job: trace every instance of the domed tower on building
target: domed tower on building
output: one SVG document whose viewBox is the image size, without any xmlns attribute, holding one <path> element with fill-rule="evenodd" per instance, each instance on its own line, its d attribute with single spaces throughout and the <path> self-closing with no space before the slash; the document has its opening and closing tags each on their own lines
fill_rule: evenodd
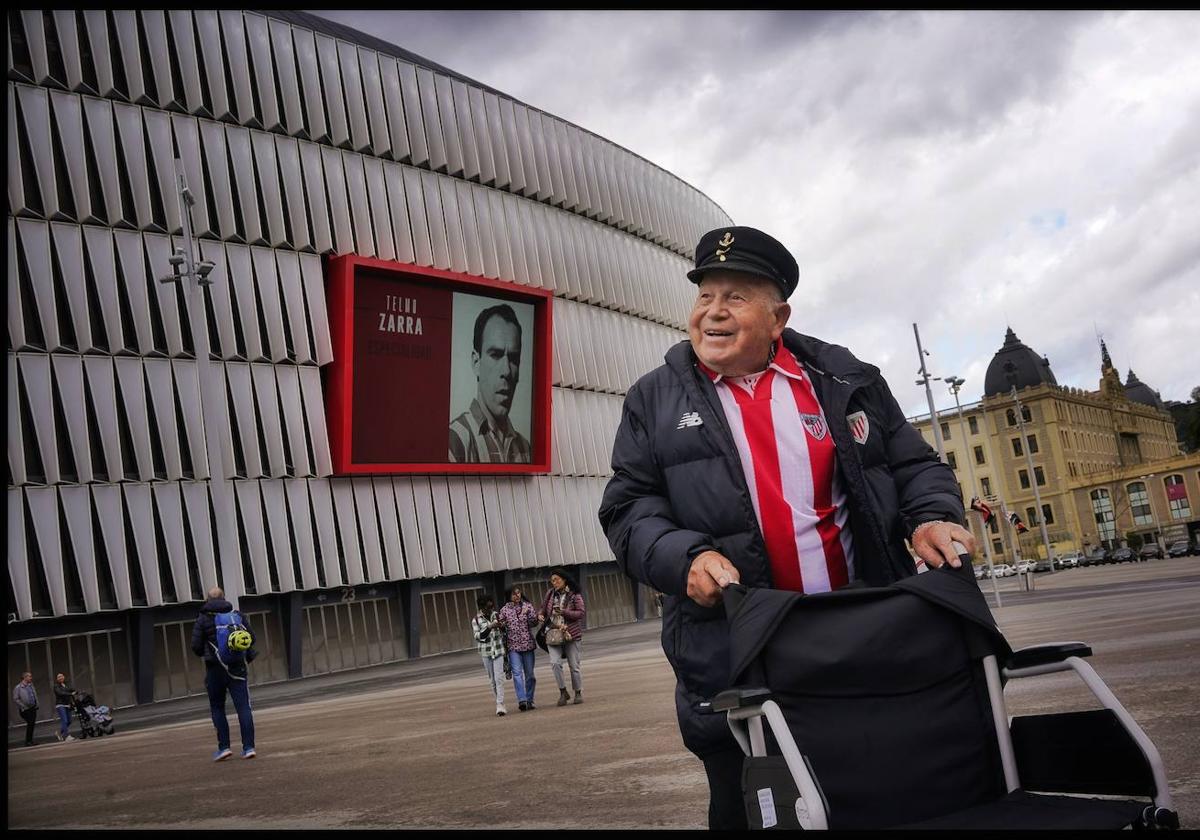
<svg viewBox="0 0 1200 840">
<path fill-rule="evenodd" d="M 1128 373 L 1128 377 L 1124 386 L 1124 394 L 1129 401 L 1150 406 L 1160 410 L 1166 410 L 1159 393 L 1148 385 L 1139 380 L 1131 368 Z"/>
<path fill-rule="evenodd" d="M 1003 346 L 997 352 L 987 368 L 984 391 L 985 396 L 1003 395 L 1009 392 L 1014 383 L 1018 389 L 1022 389 L 1046 383 L 1053 385 L 1058 384 L 1047 358 L 1039 355 L 1032 349 L 1019 340 L 1010 326 L 1007 331 Z"/>
</svg>

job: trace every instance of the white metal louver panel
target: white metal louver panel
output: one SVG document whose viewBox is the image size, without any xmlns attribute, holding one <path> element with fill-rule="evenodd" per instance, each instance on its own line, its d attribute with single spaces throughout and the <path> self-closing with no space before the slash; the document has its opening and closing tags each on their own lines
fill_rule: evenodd
<svg viewBox="0 0 1200 840">
<path fill-rule="evenodd" d="M 297 72 L 297 65 L 292 37 L 292 27 L 281 20 L 271 19 L 268 24 L 278 84 L 282 99 L 284 128 L 287 134 L 294 136 L 302 132 L 304 125 Z"/>
<path fill-rule="evenodd" d="M 573 562 L 575 552 L 572 544 L 560 535 L 560 527 L 558 519 L 553 513 L 559 496 L 553 483 L 563 479 L 547 476 L 538 476 L 529 484 L 530 492 L 537 491 L 539 509 L 544 512 L 543 519 L 547 534 L 548 556 L 552 564 Z"/>
<path fill-rule="evenodd" d="M 284 192 L 284 201 L 292 246 L 297 250 L 306 251 L 313 249 L 309 234 L 308 215 L 304 193 L 303 178 L 298 142 L 294 139 L 276 136 L 275 140 L 277 157 L 281 173 L 281 186 Z"/>
<path fill-rule="evenodd" d="M 37 442 L 37 447 L 44 471 L 46 484 L 54 485 L 61 481 L 51 388 L 50 356 L 42 354 L 19 354 L 20 381 L 24 386 L 34 427 L 32 432 Z"/>
<path fill-rule="evenodd" d="M 230 406 L 233 412 L 239 439 L 247 478 L 256 479 L 263 476 L 262 454 L 259 445 L 258 426 L 250 377 L 250 365 L 230 362 L 224 365 L 228 389 Z M 232 458 L 229 463 L 230 469 L 236 461 Z"/>
<path fill-rule="evenodd" d="M 517 283 L 524 283 L 540 288 L 544 287 L 543 274 L 543 262 L 540 252 L 537 233 L 533 221 L 531 201 L 514 198 L 510 205 L 506 198 L 506 220 L 508 224 L 515 262 L 518 260 L 517 251 L 521 251 L 520 262 L 524 264 L 525 274 L 523 278 L 520 274 L 516 275 Z M 508 214 L 507 210 L 513 210 L 513 214 Z"/>
<path fill-rule="evenodd" d="M 320 366 L 333 361 L 333 355 L 329 327 L 324 286 L 324 279 L 320 257 L 309 254 L 301 254 L 299 258 L 302 280 L 312 334 L 316 361 Z"/>
<path fill-rule="evenodd" d="M 315 34 L 311 31 L 303 28 L 292 28 L 292 36 L 299 72 L 300 85 L 303 92 L 303 100 L 305 120 L 305 130 L 300 136 L 320 143 L 328 142 L 328 133 L 320 77 L 317 61 Z"/>
<path fill-rule="evenodd" d="M 103 223 L 104 206 L 95 208 L 102 216 L 94 215 L 91 203 L 91 186 L 84 154 L 84 140 L 82 106 L 80 97 L 76 94 L 50 90 L 48 94 L 53 122 L 56 127 L 59 141 L 57 147 L 66 169 L 58 171 L 57 176 L 65 181 L 71 194 L 74 207 L 73 218 L 86 223 Z"/>
<path fill-rule="evenodd" d="M 327 476 L 333 473 L 324 409 L 324 402 L 321 384 L 320 373 L 317 368 L 305 366 L 300 369 L 301 386 L 310 433 L 310 438 L 315 460 L 316 471 L 319 476 Z"/>
<path fill-rule="evenodd" d="M 75 485 L 59 487 L 60 500 L 67 525 L 67 533 L 83 593 L 85 611 L 91 613 L 101 610 L 98 582 L 90 494 L 87 486 Z"/>
<path fill-rule="evenodd" d="M 280 415 L 280 402 L 276 384 L 275 365 L 250 364 L 251 378 L 256 399 L 259 432 L 266 445 L 265 457 L 267 462 L 264 472 L 273 479 L 287 475 L 282 426 Z"/>
<path fill-rule="evenodd" d="M 268 133 L 259 131 L 250 131 L 251 144 L 258 180 L 259 195 L 262 202 L 267 224 L 266 237 L 267 243 L 273 248 L 289 245 L 284 220 L 283 200 L 276 157 L 274 136 Z"/>
<path fill-rule="evenodd" d="M 233 199 L 234 190 L 230 180 L 229 161 L 229 154 L 227 149 L 225 127 L 220 123 L 209 120 L 199 120 L 200 142 L 209 179 L 212 187 L 211 198 L 215 206 L 216 214 L 214 224 L 222 240 L 237 240 L 239 236 L 236 225 Z"/>
<path fill-rule="evenodd" d="M 540 112 L 530 108 L 520 108 L 518 112 L 519 120 L 527 121 L 528 134 L 532 142 L 532 153 L 536 168 L 538 188 L 534 196 L 539 202 L 553 201 L 555 186 L 550 168 L 544 132 L 541 125 Z"/>
<path fill-rule="evenodd" d="M 424 199 L 433 258 L 434 267 L 449 270 L 452 258 L 449 252 L 448 237 L 439 184 L 441 177 L 425 170 L 419 170 L 421 187 L 418 195 Z"/>
<path fill-rule="evenodd" d="M 383 552 L 385 575 L 384 579 L 391 580 L 402 579 L 406 577 L 403 555 L 402 538 L 392 480 L 389 476 L 364 479 L 371 482 L 374 495 L 375 507 L 379 522 L 379 534 Z"/>
<path fill-rule="evenodd" d="M 358 50 L 354 44 L 339 40 L 336 44 L 341 73 L 343 94 L 345 98 L 347 115 L 350 127 L 351 148 L 357 152 L 370 152 L 371 142 L 363 94 L 363 86 L 358 57 Z"/>
<path fill-rule="evenodd" d="M 468 501 L 464 476 L 448 476 L 446 480 L 449 503 L 449 511 L 451 518 L 459 565 L 459 572 L 465 574 L 475 573 L 480 570 L 477 563 L 471 530 L 471 513 Z"/>
<path fill-rule="evenodd" d="M 537 130 L 541 136 L 545 147 L 548 170 L 550 174 L 551 187 L 549 202 L 553 207 L 566 207 L 567 192 L 566 179 L 562 164 L 561 154 L 552 120 L 548 115 L 534 111 L 531 115 L 531 121 L 536 114 L 538 125 Z"/>
<path fill-rule="evenodd" d="M 34 534 L 26 534 L 26 540 L 32 538 L 36 541 L 47 583 L 54 616 L 67 615 L 67 610 L 57 492 L 54 487 L 38 488 L 29 487 L 24 491 L 34 529 Z"/>
<path fill-rule="evenodd" d="M 551 236 L 548 215 L 551 211 L 543 205 L 531 201 L 521 202 L 529 215 L 529 226 L 533 233 L 530 242 L 536 241 L 541 277 L 541 288 L 552 290 L 558 289 L 557 275 L 561 270 L 561 251 L 556 255 Z"/>
<path fill-rule="evenodd" d="M 199 241 L 200 259 L 212 262 L 214 267 L 209 276 L 212 283 L 208 288 L 208 310 L 206 314 L 206 320 L 211 318 L 215 323 L 217 339 L 216 344 L 210 347 L 210 355 L 220 358 L 240 358 L 234 324 L 233 303 L 230 296 L 230 275 L 226 257 L 225 246 L 218 242 L 203 240 Z"/>
<path fill-rule="evenodd" d="M 205 174 L 202 166 L 198 120 L 193 117 L 173 113 L 171 121 L 176 146 L 189 188 L 196 198 L 196 203 L 189 208 L 194 234 L 200 237 L 217 236 L 216 231 L 208 212 L 208 200 Z M 170 190 L 164 189 L 163 196 L 164 203 L 174 200 L 178 203 L 174 159 L 170 159 Z"/>
<path fill-rule="evenodd" d="M 375 51 L 360 46 L 357 51 L 363 97 L 366 105 L 369 129 L 370 143 L 367 153 L 377 158 L 390 157 L 391 147 L 380 72 L 380 57 Z"/>
<path fill-rule="evenodd" d="M 497 190 L 486 189 L 481 191 L 488 205 L 490 221 L 488 229 L 495 244 L 498 278 L 515 283 L 516 271 L 505 210 L 505 194 Z"/>
<path fill-rule="evenodd" d="M 154 178 L 149 181 L 149 189 L 157 195 L 165 220 L 165 232 L 177 234 L 182 231 L 174 158 L 175 141 L 172 136 L 170 114 L 153 108 L 144 108 L 142 115 L 152 167 Z"/>
<path fill-rule="evenodd" d="M 449 269 L 459 273 L 466 273 L 468 269 L 463 227 L 455 186 L 458 180 L 438 176 L 437 185 L 440 193 L 449 257 Z"/>
<path fill-rule="evenodd" d="M 316 34 L 317 64 L 321 75 L 323 99 L 326 111 L 330 143 L 336 147 L 348 146 L 350 140 L 345 101 L 337 53 L 337 42 L 325 35 Z"/>
<path fill-rule="evenodd" d="M 27 483 L 27 477 L 24 453 L 24 442 L 19 397 L 17 373 L 17 355 L 9 351 L 7 358 L 6 404 L 8 420 L 8 454 L 10 474 L 13 484 L 19 486 Z"/>
<path fill-rule="evenodd" d="M 523 104 L 513 103 L 517 137 L 519 142 L 520 156 L 523 164 L 524 184 L 521 194 L 527 197 L 533 198 L 542 193 L 539 184 L 539 169 L 535 156 L 534 146 L 531 134 L 528 109 Z"/>
<path fill-rule="evenodd" d="M 396 256 L 386 188 L 384 182 L 383 161 L 372 157 L 362 157 L 367 193 L 367 201 L 375 245 L 375 254 L 378 259 L 395 260 Z"/>
<path fill-rule="evenodd" d="M 539 520 L 538 514 L 534 507 L 534 501 L 528 497 L 528 481 L 523 477 L 513 479 L 514 500 L 517 516 L 523 518 L 523 538 L 528 535 L 528 550 L 524 565 L 528 567 L 546 565 L 550 563 L 543 524 Z"/>
<path fill-rule="evenodd" d="M 20 119 L 19 128 L 23 127 L 32 159 L 26 163 L 32 163 L 39 188 L 44 216 L 51 219 L 68 217 L 60 212 L 57 182 L 53 158 L 54 145 L 51 140 L 51 122 L 48 91 L 43 88 L 15 85 Z"/>
<path fill-rule="evenodd" d="M 95 91 L 102 97 L 112 97 L 118 95 L 114 87 L 113 52 L 110 46 L 110 34 L 108 26 L 107 14 L 103 9 L 83 10 L 84 24 L 96 75 L 97 86 Z"/>
<path fill-rule="evenodd" d="M 93 485 L 90 489 L 95 507 L 96 517 L 99 523 L 109 570 L 114 584 L 116 601 L 119 609 L 128 609 L 132 607 L 130 575 L 130 563 L 137 560 L 128 558 L 125 532 L 125 518 L 121 485 L 109 484 L 105 485 Z"/>
<path fill-rule="evenodd" d="M 151 201 L 151 185 L 146 154 L 146 135 L 143 123 L 142 107 L 116 102 L 112 106 L 128 179 L 127 184 L 134 206 L 123 208 L 124 219 L 144 230 L 162 230 L 162 226 L 155 223 Z"/>
<path fill-rule="evenodd" d="M 280 481 L 269 481 L 265 480 L 260 483 L 266 529 L 270 540 L 269 559 L 276 572 L 280 591 L 285 592 L 295 591 L 297 587 L 293 557 L 292 541 L 286 503 L 284 483 Z"/>
<path fill-rule="evenodd" d="M 321 147 L 313 143 L 299 142 L 301 165 L 304 176 L 304 186 L 308 201 L 309 220 L 312 233 L 312 247 L 318 253 L 326 253 L 332 250 L 332 235 L 329 215 L 330 211 L 326 192 L 322 161 Z"/>
<path fill-rule="evenodd" d="M 243 231 L 242 239 L 248 244 L 256 245 L 267 244 L 262 227 L 259 203 L 259 191 L 254 169 L 251 133 L 248 129 L 236 126 L 226 126 L 225 130 L 233 181 L 236 189 Z"/>
<path fill-rule="evenodd" d="M 311 508 L 316 528 L 317 541 L 321 555 L 321 567 L 327 587 L 344 585 L 345 581 L 341 572 L 331 489 L 329 481 L 325 479 L 315 479 L 307 482 L 311 500 Z"/>
<path fill-rule="evenodd" d="M 354 238 L 354 253 L 363 256 L 376 257 L 376 248 L 372 230 L 363 163 L 363 156 L 344 151 L 341 154 L 348 195 L 348 203 Z"/>
<path fill-rule="evenodd" d="M 161 606 L 163 602 L 162 590 L 158 562 L 156 535 L 151 504 L 150 485 L 142 483 L 130 483 L 122 485 L 126 512 L 132 533 L 137 556 L 129 560 L 131 564 L 136 562 L 140 570 L 146 596 L 147 606 Z"/>
<path fill-rule="evenodd" d="M 15 96 L 9 95 L 7 99 L 7 142 L 8 194 L 10 214 L 29 211 L 23 183 L 23 173 L 24 169 L 21 157 Z M 8 222 L 11 229 L 13 223 L 11 214 Z M 10 253 L 15 252 L 10 243 Z"/>
<path fill-rule="evenodd" d="M 363 566 L 353 490 L 349 479 L 333 479 L 329 481 L 337 522 L 341 549 L 345 562 L 348 584 L 355 585 L 366 582 Z"/>
<path fill-rule="evenodd" d="M 153 409 L 155 422 L 158 432 L 167 480 L 175 481 L 183 478 L 182 464 L 175 404 L 175 392 L 173 382 L 171 359 L 145 359 L 143 363 L 146 376 L 150 388 L 149 401 Z"/>
<path fill-rule="evenodd" d="M 79 483 L 87 483 L 94 480 L 91 458 L 91 449 L 88 434 L 87 414 L 84 394 L 82 358 L 74 355 L 57 354 L 50 356 L 57 385 L 59 400 L 67 426 L 63 431 L 70 445 Z"/>
<path fill-rule="evenodd" d="M 113 360 L 119 388 L 120 404 L 128 421 L 128 432 L 132 440 L 139 481 L 151 481 L 155 478 L 149 430 L 149 420 L 145 390 L 143 360 L 138 358 L 117 357 Z"/>
<path fill-rule="evenodd" d="M 120 441 L 113 362 L 110 357 L 83 357 L 84 372 L 93 411 L 98 425 L 102 450 L 104 454 L 104 465 L 94 464 L 93 470 L 103 467 L 109 481 L 121 481 L 125 478 Z"/>
<path fill-rule="evenodd" d="M 433 509 L 435 530 L 438 548 L 438 561 L 441 573 L 445 575 L 460 575 L 459 549 L 456 543 L 452 516 L 450 495 L 446 476 L 430 476 L 428 480 L 429 484 L 429 498 Z"/>
<path fill-rule="evenodd" d="M 569 216 L 563 213 L 554 213 L 555 221 L 562 241 L 566 274 L 564 276 L 565 283 L 578 298 L 588 302 L 593 302 L 597 299 L 583 253 L 579 246 L 576 232 L 580 221 L 577 217 Z"/>
<path fill-rule="evenodd" d="M 178 283 L 158 283 L 156 277 L 170 275 L 172 267 L 169 262 L 172 251 L 172 241 L 164 235 L 148 233 L 143 235 L 143 244 L 145 252 L 142 264 L 144 273 L 148 265 L 149 272 L 142 275 L 143 282 L 154 287 L 158 313 L 158 321 L 163 331 L 166 344 L 165 348 L 166 354 L 174 357 L 185 353 L 182 336 L 182 328 L 179 311 L 180 297 L 180 289 Z"/>
<path fill-rule="evenodd" d="M 482 147 L 485 136 L 490 150 L 490 157 L 494 166 L 494 185 L 497 190 L 509 189 L 511 182 L 510 165 L 499 100 L 496 94 L 489 91 L 481 91 L 483 106 L 481 111 L 486 122 L 486 131 L 476 133 L 481 146 L 481 159 L 486 160 L 489 153 L 484 151 Z M 472 96 L 479 91 L 472 86 Z"/>
<path fill-rule="evenodd" d="M 403 167 L 403 175 L 406 201 L 413 239 L 416 264 L 429 267 L 434 264 L 433 248 L 423 195 L 422 179 L 420 170 L 410 167 Z"/>
<path fill-rule="evenodd" d="M 462 177 L 469 180 L 479 180 L 480 176 L 479 154 L 474 130 L 470 103 L 468 97 L 466 84 L 456 79 L 449 79 L 451 89 L 463 161 Z"/>
<path fill-rule="evenodd" d="M 244 125 L 259 125 L 254 108 L 250 74 L 250 64 L 247 46 L 243 13 L 239 10 L 221 10 L 219 16 L 227 62 L 224 70 L 229 76 L 233 93 L 233 110 L 237 121 Z"/>
<path fill-rule="evenodd" d="M 512 488 L 513 478 L 496 478 L 491 484 L 502 525 L 500 529 L 500 538 L 504 543 L 504 548 L 507 558 L 507 568 L 512 569 L 525 567 L 524 558 L 525 554 L 519 530 L 515 509 Z"/>
<path fill-rule="evenodd" d="M 72 224 L 50 223 L 54 254 L 60 271 L 77 347 L 80 352 L 91 352 L 98 349 L 93 342 L 90 314 L 88 310 L 88 296 L 84 270 L 81 227 Z"/>
<path fill-rule="evenodd" d="M 263 130 L 274 132 L 282 130 L 276 81 L 271 53 L 271 49 L 267 18 L 257 14 L 246 12 L 243 16 L 250 56 L 253 63 L 252 76 L 256 86 L 257 101 L 259 108 L 258 113 Z"/>
<path fill-rule="evenodd" d="M 233 483 L 238 510 L 242 521 L 241 536 L 247 549 L 254 578 L 255 593 L 261 594 L 273 591 L 265 537 L 265 527 L 259 481 L 238 481 Z"/>
<path fill-rule="evenodd" d="M 438 106 L 434 75 L 429 69 L 419 66 L 415 68 L 417 85 L 419 94 L 427 147 L 429 169 L 436 171 L 445 171 L 447 164 L 445 140 Z"/>
<path fill-rule="evenodd" d="M 137 15 L 136 11 L 114 10 L 111 12 L 126 82 L 128 98 L 133 103 L 146 103 L 150 101 L 145 94 L 145 86 L 142 71 L 143 65 L 139 43 Z"/>
<path fill-rule="evenodd" d="M 414 577 L 439 577 L 447 573 L 442 562 L 442 552 L 439 548 L 439 537 L 435 518 L 430 476 L 412 476 L 411 481 L 412 495 L 422 552 L 422 567 L 414 570 L 410 556 L 409 573 Z M 401 498 L 401 493 L 397 492 L 397 496 L 403 524 L 405 511 Z M 397 486 L 405 479 L 397 478 Z"/>
<path fill-rule="evenodd" d="M 493 144 L 491 136 L 483 91 L 474 85 L 465 88 L 469 100 L 472 131 L 479 160 L 479 180 L 487 186 L 496 185 L 496 165 Z"/>
<path fill-rule="evenodd" d="M 157 94 L 156 106 L 165 110 L 183 110 L 186 104 L 175 99 L 175 87 L 167 40 L 165 12 L 156 10 L 143 10 L 138 13 L 141 20 L 141 32 L 144 37 L 143 45 L 148 52 L 150 60 L 147 75 L 152 76 Z"/>
<path fill-rule="evenodd" d="M 485 481 L 477 479 L 483 511 L 487 537 L 487 549 L 490 555 L 491 569 L 497 571 L 510 568 L 510 561 L 508 551 L 508 541 L 504 535 L 508 528 L 508 521 L 501 512 L 500 489 L 492 478 Z M 481 532 L 476 528 L 476 538 L 480 537 Z"/>
<path fill-rule="evenodd" d="M 419 578 L 429 575 L 428 569 L 436 569 L 432 556 L 427 562 L 423 550 L 423 545 L 430 540 L 431 536 L 423 536 L 418 523 L 418 510 L 414 494 L 414 480 L 407 476 L 396 476 L 391 479 L 394 491 L 400 526 L 400 537 L 404 548 L 405 562 L 404 569 L 406 578 Z M 420 481 L 427 481 L 421 476 Z"/>
<path fill-rule="evenodd" d="M 70 90 L 75 90 L 82 86 L 82 65 L 75 14 L 73 10 L 53 11 L 53 25 L 56 33 L 59 57 L 66 75 L 61 80 Z"/>
<path fill-rule="evenodd" d="M 497 106 L 510 183 L 509 188 L 514 194 L 523 195 L 525 190 L 525 170 L 522 155 L 520 138 L 516 123 L 515 110 L 512 100 L 505 97 L 497 97 Z"/>
<path fill-rule="evenodd" d="M 354 254 L 354 240 L 346 187 L 346 180 L 341 154 L 338 150 L 322 146 L 321 152 L 327 192 L 330 204 L 330 214 L 334 237 L 334 252 L 338 254 Z"/>
<path fill-rule="evenodd" d="M 245 358 L 250 361 L 265 360 L 262 338 L 260 334 L 254 274 L 252 264 L 251 251 L 248 247 L 230 244 L 225 247 L 229 281 L 228 288 L 235 302 L 234 316 L 240 324 L 245 347 Z"/>
<path fill-rule="evenodd" d="M 274 368 L 277 380 L 287 438 L 288 450 L 290 451 L 294 474 L 298 476 L 308 476 L 314 474 L 308 456 L 298 368 L 290 365 L 281 365 Z"/>
<path fill-rule="evenodd" d="M 394 251 L 394 259 L 403 263 L 414 263 L 416 259 L 414 248 L 413 234 L 408 215 L 408 199 L 405 193 L 404 167 L 399 164 L 385 161 L 382 165 L 384 182 L 388 199 Z"/>
<path fill-rule="evenodd" d="M 483 277 L 494 279 L 499 277 L 499 265 L 496 247 L 496 237 L 491 216 L 491 209 L 488 198 L 488 189 L 472 184 L 468 190 L 473 207 L 476 231 L 479 241 L 482 262 L 481 271 Z"/>
<path fill-rule="evenodd" d="M 33 618 L 33 611 L 27 557 L 27 539 L 25 531 L 25 510 L 22 490 L 10 488 L 7 495 L 7 527 L 8 571 L 13 590 L 18 620 L 28 620 Z"/>
<path fill-rule="evenodd" d="M 115 238 L 119 288 L 124 294 L 136 335 L 136 350 L 143 355 L 155 354 L 145 270 L 145 256 L 141 234 L 133 231 L 115 230 L 113 234 Z M 134 337 L 126 336 L 127 341 Z"/>
<path fill-rule="evenodd" d="M 168 11 L 172 41 L 183 85 L 186 111 L 191 114 L 210 115 L 208 108 L 204 104 L 204 99 L 201 89 L 199 59 L 196 49 L 195 31 L 190 10 L 186 9 Z"/>
<path fill-rule="evenodd" d="M 319 588 L 312 520 L 312 509 L 308 494 L 308 482 L 302 479 L 287 479 L 283 483 L 292 525 L 292 530 L 303 579 L 299 588 L 307 590 Z"/>
<path fill-rule="evenodd" d="M 16 220 L 20 252 L 24 256 L 25 275 L 29 280 L 30 288 L 35 291 L 34 297 L 40 325 L 45 341 L 45 348 L 49 353 L 63 348 L 59 333 L 55 293 L 53 284 L 44 281 L 52 276 L 49 230 L 47 223 L 23 219 Z M 18 280 L 15 275 L 11 282 Z"/>
<path fill-rule="evenodd" d="M 397 67 L 401 88 L 410 149 L 410 162 L 415 166 L 422 166 L 427 164 L 429 160 L 428 143 L 426 139 L 424 117 L 422 111 L 420 93 L 414 64 L 399 60 Z"/>
<path fill-rule="evenodd" d="M 472 184 L 457 180 L 454 185 L 458 215 L 462 225 L 463 241 L 466 257 L 466 272 L 475 276 L 482 276 L 484 272 L 481 240 L 472 194 Z"/>
<path fill-rule="evenodd" d="M 493 546 L 493 542 L 490 538 L 487 518 L 485 513 L 481 480 L 479 476 L 465 476 L 461 478 L 465 486 L 467 505 L 466 509 L 469 514 L 470 538 L 473 547 L 475 568 L 480 572 L 489 572 L 502 567 L 498 565 Z"/>
<path fill-rule="evenodd" d="M 279 250 L 275 254 L 286 322 L 286 329 L 296 362 L 301 364 L 310 363 L 314 359 L 305 308 L 305 296 L 300 267 L 299 255 L 291 251 Z"/>
<path fill-rule="evenodd" d="M 410 148 L 399 71 L 396 59 L 383 54 L 377 54 L 380 73 L 380 80 L 390 143 L 390 159 L 407 162 L 410 158 Z"/>
<path fill-rule="evenodd" d="M 183 512 L 180 485 L 176 482 L 165 482 L 151 485 L 153 499 L 157 510 L 169 567 L 174 580 L 162 582 L 164 590 L 173 592 L 175 602 L 186 602 L 192 599 L 183 526 Z"/>
<path fill-rule="evenodd" d="M 586 210 L 588 218 L 596 220 L 603 220 L 603 200 L 599 166 L 595 154 L 596 142 L 594 136 L 584 131 L 576 131 L 573 136 L 578 150 L 578 158 L 582 161 L 586 179 L 589 201 Z"/>
<path fill-rule="evenodd" d="M 204 66 L 206 87 L 204 93 L 211 104 L 211 116 L 218 120 L 231 120 L 235 118 L 231 111 L 226 82 L 226 62 L 223 47 L 217 10 L 204 10 L 198 9 L 193 11 Z"/>
<path fill-rule="evenodd" d="M 280 291 L 280 286 L 274 250 L 252 246 L 250 250 L 254 276 L 254 284 L 258 297 L 259 310 L 266 325 L 266 355 L 268 360 L 275 363 L 287 361 L 288 353 Z"/>
<path fill-rule="evenodd" d="M 350 480 L 359 526 L 359 539 L 366 562 L 367 582 L 381 582 L 385 580 L 384 566 L 378 515 L 376 511 L 376 501 L 375 492 L 370 477 L 357 477 Z"/>
<path fill-rule="evenodd" d="M 180 485 L 183 496 L 188 523 L 199 570 L 202 593 L 206 595 L 209 590 L 217 585 L 216 563 L 218 559 L 213 539 L 213 532 L 209 493 L 209 485 L 205 482 L 184 482 Z"/>
</svg>

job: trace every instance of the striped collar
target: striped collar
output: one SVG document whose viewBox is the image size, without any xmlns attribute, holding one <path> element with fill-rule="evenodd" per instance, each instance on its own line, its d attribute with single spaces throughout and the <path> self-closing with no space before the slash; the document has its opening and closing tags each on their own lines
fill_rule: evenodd
<svg viewBox="0 0 1200 840">
<path fill-rule="evenodd" d="M 775 355 L 774 359 L 767 369 L 750 376 L 760 376 L 770 370 L 775 370 L 788 378 L 804 381 L 804 374 L 801 365 L 790 350 L 785 347 L 781 338 L 775 342 Z M 697 364 L 701 371 L 715 384 L 726 378 L 723 374 L 717 373 L 697 359 Z"/>
</svg>

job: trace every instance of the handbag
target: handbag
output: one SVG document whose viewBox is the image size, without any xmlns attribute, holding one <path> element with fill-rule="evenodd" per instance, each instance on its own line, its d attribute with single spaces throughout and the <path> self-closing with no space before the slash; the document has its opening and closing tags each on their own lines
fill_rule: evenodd
<svg viewBox="0 0 1200 840">
<path fill-rule="evenodd" d="M 561 646 L 566 642 L 571 641 L 571 636 L 565 618 L 560 614 L 552 614 L 547 621 L 549 626 L 545 631 L 545 640 L 547 645 Z M 560 604 L 565 606 L 565 597 Z"/>
</svg>

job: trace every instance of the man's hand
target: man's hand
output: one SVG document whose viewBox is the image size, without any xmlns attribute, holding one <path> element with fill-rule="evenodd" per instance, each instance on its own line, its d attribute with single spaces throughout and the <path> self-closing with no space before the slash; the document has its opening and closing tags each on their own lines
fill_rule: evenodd
<svg viewBox="0 0 1200 840">
<path fill-rule="evenodd" d="M 692 562 L 687 581 L 687 596 L 700 605 L 707 607 L 715 606 L 721 599 L 723 588 L 731 583 L 740 582 L 739 572 L 727 558 L 718 552 L 710 550 L 698 555 Z"/>
<path fill-rule="evenodd" d="M 976 548 L 974 537 L 969 531 L 956 524 L 948 522 L 940 522 L 921 527 L 914 535 L 912 541 L 913 550 L 932 568 L 940 568 L 945 561 L 955 568 L 961 567 L 961 561 L 956 550 L 951 543 L 957 540 L 972 554 Z"/>
</svg>

